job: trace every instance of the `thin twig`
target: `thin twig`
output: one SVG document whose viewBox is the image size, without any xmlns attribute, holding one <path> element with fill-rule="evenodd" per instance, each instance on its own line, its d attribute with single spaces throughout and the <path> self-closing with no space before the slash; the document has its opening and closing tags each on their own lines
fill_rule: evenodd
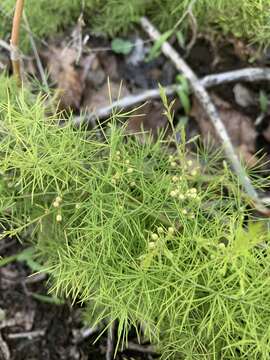
<svg viewBox="0 0 270 360">
<path fill-rule="evenodd" d="M 126 348 L 126 350 L 129 350 L 138 352 L 146 354 L 157 354 L 157 352 L 153 346 L 151 345 L 142 345 L 131 342 L 128 342 L 128 344 Z"/>
<path fill-rule="evenodd" d="M 3 360 L 9 360 L 11 355 L 10 352 L 10 351 L 7 344 L 3 339 L 1 333 L 0 334 L 0 359 Z"/>
<path fill-rule="evenodd" d="M 7 338 L 8 337 L 10 339 L 22 339 L 26 338 L 27 339 L 32 340 L 33 338 L 40 337 L 44 336 L 46 332 L 45 330 L 35 330 L 37 331 L 26 332 L 16 333 L 8 334 Z"/>
<path fill-rule="evenodd" d="M 1 47 L 10 52 L 11 50 L 11 49 L 10 45 L 6 42 L 4 40 L 0 39 L 0 47 Z"/>
<path fill-rule="evenodd" d="M 147 90 L 139 94 L 133 95 L 129 95 L 125 97 L 113 102 L 109 105 L 103 108 L 99 109 L 95 112 L 89 113 L 84 117 L 82 116 L 78 116 L 73 118 L 75 125 L 79 125 L 83 122 L 87 122 L 91 123 L 94 119 L 103 119 L 110 116 L 114 110 L 124 110 L 141 103 L 145 102 L 149 100 L 160 98 L 160 88 L 155 89 Z M 270 81 L 270 69 L 266 68 L 248 68 L 240 70 L 232 71 L 223 73 L 210 75 L 203 77 L 200 81 L 201 85 L 208 88 L 233 82 L 237 82 L 244 81 L 249 82 L 266 81 Z M 175 85 L 171 85 L 164 88 L 165 92 L 167 96 L 173 95 L 175 92 L 181 88 L 181 85 Z"/>
<path fill-rule="evenodd" d="M 82 342 L 89 337 L 96 333 L 100 331 L 100 327 L 98 326 L 92 327 L 88 327 L 86 326 L 82 328 L 73 332 L 73 338 L 74 336 L 73 342 L 76 344 L 78 344 Z"/>
<path fill-rule="evenodd" d="M 26 285 L 33 284 L 44 281 L 47 277 L 47 274 L 45 273 L 37 273 L 35 274 L 34 274 L 28 277 L 24 280 L 24 282 Z"/>
<path fill-rule="evenodd" d="M 114 333 L 115 329 L 115 321 L 113 321 L 113 322 L 108 329 L 107 340 L 106 356 L 106 360 L 112 360 L 114 356 L 115 341 L 115 337 Z"/>
<path fill-rule="evenodd" d="M 15 10 L 13 21 L 12 31 L 10 45 L 10 55 L 12 63 L 13 71 L 13 73 L 19 85 L 22 81 L 21 74 L 21 69 L 20 64 L 21 60 L 19 48 L 19 42 L 20 26 L 24 5 L 24 0 L 17 0 Z"/>
<path fill-rule="evenodd" d="M 49 87 L 45 73 L 39 54 L 37 50 L 36 44 L 33 36 L 32 35 L 32 34 L 28 20 L 24 12 L 23 16 L 24 22 L 29 36 L 30 42 L 36 61 L 37 67 L 39 71 L 41 78 L 43 84 L 47 92 L 49 95 L 50 91 Z"/>
<path fill-rule="evenodd" d="M 253 186 L 245 170 L 241 164 L 232 144 L 227 131 L 222 121 L 218 112 L 209 95 L 194 72 L 184 60 L 180 56 L 172 46 L 168 42 L 164 42 L 161 47 L 163 54 L 173 62 L 179 72 L 183 73 L 189 82 L 194 94 L 197 98 L 215 129 L 217 134 L 222 142 L 225 153 L 238 177 L 241 184 L 250 198 L 256 203 L 258 203 L 259 199 L 258 193 Z M 142 27 L 145 31 L 154 41 L 158 41 L 160 39 L 161 35 L 146 17 L 142 17 L 140 22 Z"/>
</svg>

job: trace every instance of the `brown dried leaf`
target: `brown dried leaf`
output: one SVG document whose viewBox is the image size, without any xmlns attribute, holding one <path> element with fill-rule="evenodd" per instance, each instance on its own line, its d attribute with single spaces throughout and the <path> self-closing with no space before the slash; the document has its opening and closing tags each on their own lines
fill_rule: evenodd
<svg viewBox="0 0 270 360">
<path fill-rule="evenodd" d="M 109 85 L 106 82 L 97 92 L 92 88 L 87 88 L 85 91 L 85 97 L 83 103 L 83 109 L 88 111 L 93 112 L 97 109 L 100 109 L 109 106 L 111 101 L 116 101 L 119 97 L 123 97 L 129 95 L 129 92 L 126 86 L 117 82 L 110 82 Z M 110 98 L 111 95 L 111 100 Z"/>
<path fill-rule="evenodd" d="M 65 47 L 63 48 L 51 47 L 49 51 L 45 55 L 48 60 L 48 67 L 50 75 L 51 80 L 55 83 L 58 91 L 60 103 L 60 108 L 65 108 L 79 109 L 84 86 L 84 84 L 81 80 L 81 75 L 80 71 L 75 68 L 75 64 L 77 56 L 77 51 L 74 49 Z"/>
<path fill-rule="evenodd" d="M 98 56 L 99 62 L 100 64 L 107 77 L 112 81 L 118 81 L 118 80 L 120 76 L 118 70 L 117 61 L 115 56 L 114 55 L 110 55 L 103 53 L 102 53 Z"/>
<path fill-rule="evenodd" d="M 242 148 L 242 155 L 247 161 L 249 158 L 249 163 L 252 155 L 256 151 L 255 144 L 257 134 L 256 130 L 251 118 L 232 108 L 232 106 L 227 102 L 214 95 L 213 94 L 212 99 L 228 132 L 233 145 L 234 145 L 240 152 Z M 213 126 L 209 121 L 207 116 L 196 99 L 195 98 L 191 114 L 197 121 L 202 134 L 204 138 L 209 138 L 218 145 L 220 144 L 219 138 Z"/>
<path fill-rule="evenodd" d="M 146 133 L 153 137 L 154 141 L 156 139 L 160 130 L 164 130 L 169 128 L 168 120 L 164 114 L 164 108 L 161 103 L 156 101 L 152 101 L 147 103 L 144 107 L 139 109 L 134 112 L 132 116 L 128 121 L 126 131 L 129 134 L 135 134 L 142 143 L 146 140 L 145 139 Z"/>
</svg>

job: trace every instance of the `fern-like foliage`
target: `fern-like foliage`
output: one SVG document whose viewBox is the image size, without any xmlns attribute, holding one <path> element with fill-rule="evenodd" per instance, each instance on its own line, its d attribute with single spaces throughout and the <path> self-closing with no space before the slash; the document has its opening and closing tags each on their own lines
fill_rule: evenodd
<svg viewBox="0 0 270 360">
<path fill-rule="evenodd" d="M 187 159 L 185 144 L 177 144 L 175 155 L 169 155 L 169 145 L 161 135 L 159 141 L 153 143 L 146 137 L 143 145 L 130 135 L 126 136 L 123 128 L 116 125 L 115 118 L 102 134 L 103 142 L 95 131 L 75 130 L 70 121 L 60 126 L 57 114 L 47 116 L 43 98 L 32 99 L 24 90 L 16 99 L 10 99 L 0 105 L 0 118 L 1 222 L 7 226 L 3 235 L 24 236 L 33 243 L 40 260 L 51 277 L 51 292 L 85 304 L 85 316 L 90 323 L 118 321 L 118 347 L 126 342 L 130 327 L 136 328 L 139 337 L 148 339 L 157 346 L 163 359 L 269 359 L 270 347 L 270 252 L 267 242 L 269 237 L 262 226 L 251 223 L 249 211 L 238 184 L 227 166 L 222 167 L 218 155 L 203 154 L 192 161 Z M 169 105 L 163 98 L 170 125 L 172 125 Z"/>
</svg>

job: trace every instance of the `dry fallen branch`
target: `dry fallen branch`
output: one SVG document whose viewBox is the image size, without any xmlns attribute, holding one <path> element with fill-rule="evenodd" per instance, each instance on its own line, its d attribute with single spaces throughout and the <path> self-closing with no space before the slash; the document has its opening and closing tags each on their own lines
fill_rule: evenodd
<svg viewBox="0 0 270 360">
<path fill-rule="evenodd" d="M 10 339 L 24 339 L 33 340 L 35 338 L 39 337 L 43 337 L 45 335 L 46 331 L 44 330 L 37 330 L 33 331 L 17 333 L 12 333 L 7 336 Z"/>
<path fill-rule="evenodd" d="M 20 85 L 22 81 L 21 76 L 21 71 L 20 62 L 21 60 L 19 48 L 19 42 L 20 26 L 24 5 L 24 0 L 17 0 L 14 14 L 12 31 L 10 45 L 10 55 L 12 63 L 13 71 L 14 76 L 15 76 L 18 83 Z"/>
<path fill-rule="evenodd" d="M 4 40 L 0 39 L 0 47 L 10 52 L 11 50 L 11 49 L 10 45 L 6 42 Z"/>
<path fill-rule="evenodd" d="M 3 360 L 9 360 L 11 355 L 10 352 L 10 351 L 7 344 L 2 337 L 1 332 L 0 334 L 0 359 Z"/>
<path fill-rule="evenodd" d="M 161 47 L 163 54 L 169 58 L 174 64 L 179 72 L 183 73 L 189 82 L 192 89 L 199 102 L 213 125 L 223 145 L 225 153 L 238 177 L 243 187 L 250 198 L 256 202 L 258 201 L 258 195 L 239 160 L 235 152 L 225 127 L 209 95 L 196 75 L 188 65 L 168 42 L 164 42 Z M 158 41 L 160 39 L 161 35 L 154 27 L 147 18 L 143 17 L 141 20 L 141 25 L 146 32 L 154 41 Z"/>
<path fill-rule="evenodd" d="M 160 98 L 160 92 L 159 88 L 144 91 L 139 94 L 126 96 L 118 100 L 103 108 L 99 109 L 95 112 L 88 113 L 85 117 L 81 116 L 74 117 L 73 121 L 77 126 L 83 122 L 93 122 L 97 119 L 103 119 L 110 116 L 114 110 L 124 110 L 150 100 Z M 199 80 L 200 84 L 206 88 L 208 88 L 233 82 L 238 82 L 243 81 L 247 82 L 270 81 L 270 69 L 266 68 L 246 68 L 246 69 L 231 71 L 218 74 L 208 75 Z M 181 85 L 175 85 L 166 86 L 164 89 L 167 96 L 173 95 L 176 91 L 180 89 Z"/>
<path fill-rule="evenodd" d="M 107 343 L 106 356 L 106 360 L 112 360 L 114 357 L 115 339 L 115 336 L 114 331 L 115 333 L 115 328 L 116 324 L 115 321 L 109 326 L 107 334 Z"/>
</svg>

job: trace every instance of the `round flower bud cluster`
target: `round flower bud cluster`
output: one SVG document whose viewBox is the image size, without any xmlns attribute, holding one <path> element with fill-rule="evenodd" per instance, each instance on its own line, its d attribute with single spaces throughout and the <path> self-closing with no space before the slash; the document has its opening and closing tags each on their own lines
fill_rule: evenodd
<svg viewBox="0 0 270 360">
<path fill-rule="evenodd" d="M 62 201 L 62 197 L 61 196 L 57 196 L 54 201 L 53 203 L 53 207 L 57 208 L 60 207 Z"/>
<path fill-rule="evenodd" d="M 172 168 L 176 168 L 177 167 L 177 163 L 172 155 L 170 155 L 169 158 L 170 165 Z"/>
<path fill-rule="evenodd" d="M 121 178 L 121 174 L 118 172 L 116 172 L 112 177 L 111 181 L 113 185 L 114 184 L 115 185 Z"/>
<path fill-rule="evenodd" d="M 168 227 L 168 229 L 162 227 L 158 227 L 156 233 L 151 233 L 151 240 L 148 245 L 149 250 L 154 250 L 152 249 L 156 248 L 158 240 L 167 236 L 170 236 L 175 234 L 175 228 L 171 226 L 172 227 Z"/>
</svg>

